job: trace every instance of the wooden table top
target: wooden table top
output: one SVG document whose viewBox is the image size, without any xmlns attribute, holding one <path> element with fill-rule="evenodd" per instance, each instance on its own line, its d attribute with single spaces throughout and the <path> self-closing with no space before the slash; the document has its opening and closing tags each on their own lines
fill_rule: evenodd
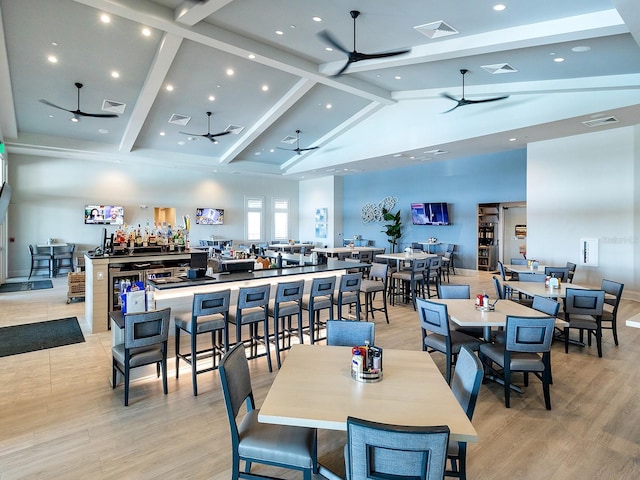
<svg viewBox="0 0 640 480">
<path fill-rule="evenodd" d="M 584 286 L 572 283 L 562 282 L 559 288 L 546 287 L 544 282 L 530 282 L 508 281 L 503 284 L 513 290 L 523 293 L 526 295 L 533 296 L 537 295 L 550 298 L 566 298 L 566 288 L 581 289 L 592 289 L 592 287 Z"/>
<path fill-rule="evenodd" d="M 505 270 L 510 272 L 517 273 L 528 273 L 545 274 L 545 269 L 546 265 L 539 265 L 537 269 L 533 269 L 526 265 L 503 264 Z"/>
<path fill-rule="evenodd" d="M 351 378 L 351 347 L 341 347 L 321 345 L 296 345 L 292 347 L 269 392 L 260 410 L 259 422 L 339 430 L 346 430 L 346 420 L 349 415 L 379 422 L 403 425 L 449 425 L 451 439 L 457 441 L 475 442 L 478 438 L 477 432 L 458 403 L 441 373 L 428 353 L 420 351 L 383 350 L 383 379 L 376 383 L 361 383 Z"/>
</svg>

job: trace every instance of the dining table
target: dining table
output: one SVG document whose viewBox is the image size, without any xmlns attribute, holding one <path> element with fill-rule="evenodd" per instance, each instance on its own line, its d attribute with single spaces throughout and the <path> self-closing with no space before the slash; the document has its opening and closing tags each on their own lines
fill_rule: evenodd
<svg viewBox="0 0 640 480">
<path fill-rule="evenodd" d="M 413 251 L 411 252 L 406 252 L 388 253 L 378 254 L 375 258 L 380 259 L 395 260 L 397 269 L 400 270 L 401 268 L 401 263 L 406 262 L 410 263 L 414 260 L 419 259 L 419 260 L 424 259 L 435 257 L 439 257 L 441 255 L 428 253 L 417 251 Z"/>
<path fill-rule="evenodd" d="M 536 268 L 527 265 L 513 264 L 503 264 L 504 268 L 507 272 L 519 274 L 520 273 L 539 273 L 543 275 L 545 274 L 545 268 L 548 266 L 539 264 Z"/>
<path fill-rule="evenodd" d="M 68 247 L 68 244 L 64 242 L 48 242 L 43 244 L 37 244 L 37 248 L 48 248 L 51 258 L 53 259 L 56 247 L 57 248 Z M 57 275 L 56 268 L 56 263 L 52 260 L 50 263 L 49 277 L 53 278 Z"/>
<path fill-rule="evenodd" d="M 297 344 L 290 350 L 269 391 L 260 409 L 258 420 L 264 423 L 347 431 L 347 417 L 351 416 L 387 424 L 416 426 L 431 425 L 446 425 L 450 428 L 450 441 L 478 442 L 478 434 L 453 394 L 439 369 L 427 352 L 407 350 L 383 349 L 382 360 L 382 379 L 374 383 L 364 383 L 353 378 L 351 374 L 352 356 L 351 347 Z M 327 478 L 340 478 L 321 465 L 320 473 Z"/>
<path fill-rule="evenodd" d="M 593 287 L 586 286 L 573 283 L 562 282 L 559 287 L 552 287 L 546 286 L 544 282 L 533 282 L 511 281 L 507 281 L 503 284 L 508 288 L 512 290 L 532 297 L 537 295 L 549 298 L 566 298 L 566 290 L 571 288 L 576 289 L 593 289 Z"/>
<path fill-rule="evenodd" d="M 328 257 L 335 257 L 341 254 L 358 254 L 361 252 L 370 252 L 374 255 L 383 253 L 384 249 L 379 247 L 359 246 L 352 247 L 317 247 L 312 249 L 312 252 L 315 252 L 319 254 L 322 254 Z"/>
</svg>

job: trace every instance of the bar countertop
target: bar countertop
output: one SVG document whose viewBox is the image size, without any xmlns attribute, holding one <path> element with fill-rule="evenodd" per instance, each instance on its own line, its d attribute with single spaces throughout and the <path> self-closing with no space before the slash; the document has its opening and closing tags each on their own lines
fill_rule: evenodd
<svg viewBox="0 0 640 480">
<path fill-rule="evenodd" d="M 342 261 L 330 261 L 326 264 L 288 267 L 279 269 L 262 269 L 246 272 L 217 273 L 212 276 L 205 276 L 200 278 L 190 279 L 185 276 L 148 279 L 148 281 L 156 290 L 166 290 L 178 288 L 200 286 L 251 280 L 270 279 L 276 277 L 283 277 L 311 273 L 318 273 L 335 271 L 348 269 L 365 268 L 369 266 L 368 264 Z"/>
</svg>

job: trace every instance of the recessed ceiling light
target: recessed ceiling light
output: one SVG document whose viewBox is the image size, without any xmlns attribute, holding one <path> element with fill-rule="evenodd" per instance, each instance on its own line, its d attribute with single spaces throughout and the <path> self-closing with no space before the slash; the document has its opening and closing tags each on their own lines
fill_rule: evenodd
<svg viewBox="0 0 640 480">
<path fill-rule="evenodd" d="M 76 118 L 75 116 L 71 118 L 70 121 L 76 123 L 79 121 L 78 118 Z"/>
<path fill-rule="evenodd" d="M 565 61 L 566 60 L 562 57 L 557 57 L 552 60 L 555 62 L 560 63 Z"/>
<path fill-rule="evenodd" d="M 208 97 L 209 102 L 210 101 L 215 101 L 215 96 L 211 95 Z"/>
<path fill-rule="evenodd" d="M 142 30 L 142 34 L 147 37 L 151 35 L 151 31 L 148 27 L 144 27 Z"/>
<path fill-rule="evenodd" d="M 111 19 L 109 15 L 105 14 L 102 14 L 100 18 L 100 20 L 104 23 L 110 23 Z"/>
<path fill-rule="evenodd" d="M 318 16 L 314 16 L 313 18 L 312 16 L 313 21 L 317 22 L 321 22 L 322 20 L 322 18 Z"/>
<path fill-rule="evenodd" d="M 269 90 L 269 86 L 267 85 L 262 85 L 261 89 L 264 93 L 265 92 Z"/>
<path fill-rule="evenodd" d="M 58 45 L 58 43 L 56 42 L 51 42 L 51 45 L 55 47 L 59 46 Z"/>
<path fill-rule="evenodd" d="M 178 141 L 178 145 L 182 145 L 181 146 L 185 145 L 186 142 L 184 141 Z"/>
<path fill-rule="evenodd" d="M 292 24 L 291 26 L 290 24 L 290 28 L 295 29 L 296 27 L 296 26 Z"/>
<path fill-rule="evenodd" d="M 229 67 L 226 71 L 226 74 L 229 76 L 233 76 L 234 74 L 234 70 L 230 68 Z"/>
<path fill-rule="evenodd" d="M 502 11 L 506 10 L 507 7 L 503 4 L 497 4 L 493 6 L 493 10 L 496 11 Z"/>
<path fill-rule="evenodd" d="M 571 49 L 573 52 L 580 53 L 586 52 L 591 50 L 591 47 L 582 45 L 584 46 L 578 46 L 574 47 Z"/>
<path fill-rule="evenodd" d="M 275 33 L 278 35 L 284 35 L 284 32 L 280 30 L 276 30 Z"/>
<path fill-rule="evenodd" d="M 110 132 L 107 129 L 102 128 L 98 129 L 98 131 L 100 134 L 106 134 Z"/>
<path fill-rule="evenodd" d="M 248 57 L 250 59 L 254 59 L 257 57 L 253 54 L 249 54 Z"/>
<path fill-rule="evenodd" d="M 269 151 L 270 153 L 274 153 L 275 151 L 275 149 L 271 148 Z"/>
<path fill-rule="evenodd" d="M 173 91 L 174 89 L 173 85 L 169 84 L 167 84 L 166 87 L 165 87 L 167 91 Z"/>
<path fill-rule="evenodd" d="M 398 158 L 396 157 L 400 157 L 403 155 L 400 153 L 396 153 L 398 154 L 394 154 L 393 157 Z"/>
<path fill-rule="evenodd" d="M 49 55 L 47 58 L 50 63 L 57 63 L 58 61 L 57 57 L 53 55 Z"/>
<path fill-rule="evenodd" d="M 513 138 L 513 137 L 508 140 L 511 142 L 513 142 L 517 140 L 517 138 Z"/>
<path fill-rule="evenodd" d="M 165 136 L 165 132 L 163 131 L 162 131 L 158 134 L 161 136 Z"/>
<path fill-rule="evenodd" d="M 403 79 L 402 78 L 402 77 L 398 75 L 397 75 L 393 77 L 397 80 Z"/>
<path fill-rule="evenodd" d="M 253 153 L 255 154 L 253 155 L 258 156 L 262 154 L 260 153 L 262 152 L 258 151 Z"/>
<path fill-rule="evenodd" d="M 333 51 L 334 51 L 334 49 L 330 47 L 325 47 L 325 50 L 330 52 Z"/>
<path fill-rule="evenodd" d="M 332 104 L 327 104 L 326 107 L 327 109 L 331 109 L 332 108 Z"/>
<path fill-rule="evenodd" d="M 119 72 L 117 71 L 112 71 L 111 74 L 112 77 L 115 78 L 119 78 L 120 76 Z"/>
</svg>

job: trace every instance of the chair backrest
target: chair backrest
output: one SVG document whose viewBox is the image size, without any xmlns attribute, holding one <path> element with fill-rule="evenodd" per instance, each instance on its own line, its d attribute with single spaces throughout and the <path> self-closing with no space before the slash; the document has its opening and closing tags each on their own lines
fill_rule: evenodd
<svg viewBox="0 0 640 480">
<path fill-rule="evenodd" d="M 568 282 L 569 276 L 569 267 L 556 267 L 546 266 L 545 269 L 545 275 L 553 276 L 558 278 L 564 282 Z"/>
<path fill-rule="evenodd" d="M 522 272 L 518 273 L 518 280 L 522 282 L 539 282 L 544 283 L 545 281 L 545 277 L 546 276 L 541 273 L 525 272 Z"/>
<path fill-rule="evenodd" d="M 607 298 L 605 295 L 605 303 L 614 307 L 613 312 L 616 313 L 622 296 L 622 292 L 624 287 L 624 284 L 609 280 L 603 279 L 601 283 L 601 289 L 605 291 L 606 294 L 612 295 L 616 298 Z"/>
<path fill-rule="evenodd" d="M 412 242 L 411 245 L 411 249 L 415 251 L 415 250 L 422 251 L 424 250 L 424 247 L 422 243 L 416 242 Z"/>
<path fill-rule="evenodd" d="M 484 369 L 481 361 L 472 351 L 468 346 L 462 345 L 460 349 L 451 383 L 451 389 L 458 402 L 470 420 L 472 419 L 483 376 Z"/>
<path fill-rule="evenodd" d="M 247 411 L 252 411 L 255 407 L 248 364 L 243 343 L 238 343 L 228 351 L 220 361 L 218 368 L 223 396 L 230 426 L 233 447 L 236 449 L 239 442 L 239 434 L 236 419 L 242 405 L 246 402 Z"/>
<path fill-rule="evenodd" d="M 338 253 L 338 259 L 343 261 L 348 258 L 350 258 L 352 257 L 352 253 L 348 252 L 340 252 L 342 253 Z"/>
<path fill-rule="evenodd" d="M 339 290 L 341 293 L 350 292 L 359 292 L 361 284 L 362 278 L 361 272 L 356 273 L 350 273 L 342 275 L 340 281 Z"/>
<path fill-rule="evenodd" d="M 369 272 L 368 279 L 371 280 L 380 280 L 386 286 L 388 273 L 389 265 L 385 263 L 373 263 Z"/>
<path fill-rule="evenodd" d="M 329 277 L 321 277 L 313 279 L 310 291 L 310 297 L 314 298 L 315 297 L 325 296 L 330 297 L 332 300 L 335 289 L 336 283 L 336 276 L 331 276 Z"/>
<path fill-rule="evenodd" d="M 248 287 L 241 287 L 238 292 L 237 308 L 242 309 L 257 307 L 264 307 L 268 305 L 270 293 L 270 284 L 263 285 Z"/>
<path fill-rule="evenodd" d="M 428 267 L 428 259 L 424 258 L 426 259 L 414 259 L 411 264 L 412 275 L 413 274 L 418 274 L 424 272 Z"/>
<path fill-rule="evenodd" d="M 453 244 L 447 244 L 446 251 L 453 254 L 455 249 L 455 245 Z"/>
<path fill-rule="evenodd" d="M 284 282 L 278 283 L 277 286 L 275 300 L 276 303 L 289 302 L 296 302 L 301 300 L 304 293 L 304 279 L 298 281 Z"/>
<path fill-rule="evenodd" d="M 506 275 L 503 263 L 500 261 L 497 262 L 501 278 L 502 278 L 502 281 L 506 281 Z"/>
<path fill-rule="evenodd" d="M 558 314 L 560 303 L 556 301 L 551 298 L 535 295 L 533 298 L 533 300 L 531 308 L 550 316 L 556 317 Z"/>
<path fill-rule="evenodd" d="M 222 291 L 205 293 L 198 293 L 194 294 L 192 310 L 192 318 L 209 315 L 220 314 L 225 314 L 229 311 L 230 303 L 230 288 Z"/>
<path fill-rule="evenodd" d="M 605 292 L 604 290 L 595 290 L 583 289 L 567 288 L 564 310 L 567 315 L 571 314 L 601 316 L 602 314 L 604 302 Z"/>
<path fill-rule="evenodd" d="M 358 255 L 358 258 L 361 263 L 371 263 L 372 261 L 373 256 L 371 251 L 360 251 Z"/>
<path fill-rule="evenodd" d="M 566 262 L 566 267 L 569 268 L 569 275 L 567 281 L 570 283 L 572 283 L 575 273 L 577 266 L 575 263 L 570 262 Z"/>
<path fill-rule="evenodd" d="M 168 337 L 171 308 L 163 308 L 165 309 L 125 314 L 124 319 L 125 326 L 124 335 L 124 343 L 125 349 L 129 349 L 141 347 L 148 347 L 154 345 L 159 345 L 167 341 Z"/>
<path fill-rule="evenodd" d="M 435 257 L 429 257 L 428 260 L 428 268 L 432 271 L 438 270 L 442 265 L 442 261 L 441 257 L 437 256 Z"/>
<path fill-rule="evenodd" d="M 367 341 L 371 345 L 375 345 L 375 324 L 372 322 L 344 320 L 326 320 L 326 331 L 327 345 L 334 346 L 349 346 L 366 345 Z"/>
<path fill-rule="evenodd" d="M 416 298 L 416 304 L 419 315 L 419 321 L 424 333 L 424 331 L 430 331 L 434 333 L 449 337 L 450 333 L 448 312 L 445 304 L 438 303 L 420 298 Z"/>
<path fill-rule="evenodd" d="M 528 265 L 528 263 L 527 259 L 521 258 L 511 258 L 510 260 L 510 264 L 515 265 Z"/>
<path fill-rule="evenodd" d="M 466 285 L 452 284 L 448 285 L 438 284 L 438 297 L 441 299 L 470 299 L 470 285 Z"/>
<path fill-rule="evenodd" d="M 505 328 L 506 332 L 505 349 L 510 352 L 520 352 L 539 353 L 550 352 L 553 337 L 556 318 L 551 316 L 541 317 L 529 317 L 513 316 L 507 315 Z"/>
<path fill-rule="evenodd" d="M 505 287 L 500 283 L 500 279 L 494 275 L 492 278 L 493 278 L 494 288 L 495 286 L 496 294 L 498 299 L 504 299 L 506 298 L 505 291 Z"/>
<path fill-rule="evenodd" d="M 391 480 L 412 479 L 429 480 L 443 480 L 449 439 L 449 426 L 398 426 L 368 421 L 352 417 L 347 417 L 347 444 L 345 451 L 347 478 L 353 480 L 384 479 Z"/>
</svg>

